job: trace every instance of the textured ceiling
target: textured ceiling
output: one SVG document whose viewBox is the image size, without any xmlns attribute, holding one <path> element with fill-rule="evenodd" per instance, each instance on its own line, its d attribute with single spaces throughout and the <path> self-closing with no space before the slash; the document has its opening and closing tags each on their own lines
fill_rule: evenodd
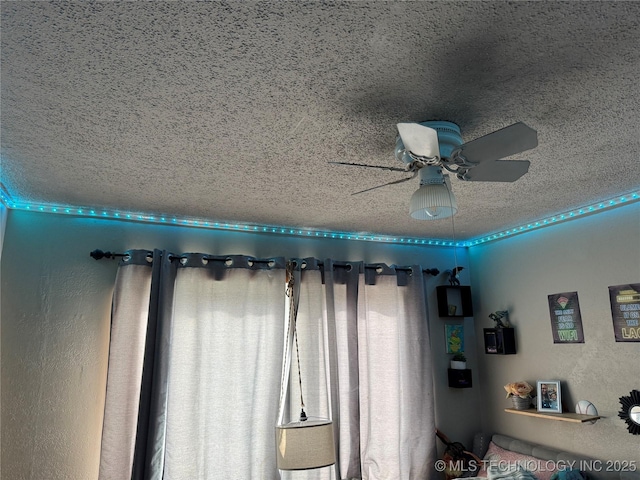
<svg viewBox="0 0 640 480">
<path fill-rule="evenodd" d="M 454 225 L 458 238 L 470 238 L 508 228 L 638 189 L 640 176 L 640 2 L 409 2 L 272 2 L 1 2 L 1 110 L 2 182 L 14 200 L 190 216 L 225 221 L 436 238 L 452 235 L 451 220 L 419 221 L 409 218 L 408 205 L 418 179 L 351 197 L 350 193 L 401 178 L 403 173 L 329 165 L 327 161 L 348 161 L 400 167 L 393 155 L 398 121 L 448 120 L 460 125 L 465 142 L 521 120 L 538 131 L 539 147 L 516 157 L 531 161 L 529 173 L 513 184 L 451 181 L 459 206 Z"/>
</svg>

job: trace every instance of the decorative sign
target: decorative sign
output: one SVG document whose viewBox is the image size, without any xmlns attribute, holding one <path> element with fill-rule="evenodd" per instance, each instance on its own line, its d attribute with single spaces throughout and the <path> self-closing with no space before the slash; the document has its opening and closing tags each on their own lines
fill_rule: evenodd
<svg viewBox="0 0 640 480">
<path fill-rule="evenodd" d="M 615 337 L 616 342 L 640 342 L 640 284 L 625 284 L 627 285 L 610 286 L 609 291 L 613 322 Z"/>
<path fill-rule="evenodd" d="M 460 353 L 464 352 L 464 329 L 463 325 L 459 324 L 445 324 L 446 349 L 446 353 Z"/>
<path fill-rule="evenodd" d="M 584 343 L 584 338 L 577 292 L 567 292 L 549 295 L 548 298 L 552 330 L 554 343 Z"/>
</svg>

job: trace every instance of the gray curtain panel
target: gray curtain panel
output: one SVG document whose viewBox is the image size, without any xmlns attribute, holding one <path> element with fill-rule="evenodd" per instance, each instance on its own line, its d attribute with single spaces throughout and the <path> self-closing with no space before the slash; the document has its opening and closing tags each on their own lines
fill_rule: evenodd
<svg viewBox="0 0 640 480">
<path fill-rule="evenodd" d="M 148 259 L 150 252 L 136 251 L 128 254 L 121 262 L 117 273 L 113 296 L 109 358 L 106 395 L 102 437 L 99 478 L 103 480 L 131 478 L 136 436 L 147 330 L 148 314 L 151 290 L 152 264 Z"/>
<path fill-rule="evenodd" d="M 431 476 L 435 459 L 435 425 L 433 405 L 432 370 L 422 269 L 416 265 L 408 271 L 379 266 L 374 281 L 367 281 L 367 272 L 360 276 L 358 300 L 358 353 L 360 389 L 360 430 L 362 479 L 396 478 L 401 479 L 423 479 Z"/>
</svg>

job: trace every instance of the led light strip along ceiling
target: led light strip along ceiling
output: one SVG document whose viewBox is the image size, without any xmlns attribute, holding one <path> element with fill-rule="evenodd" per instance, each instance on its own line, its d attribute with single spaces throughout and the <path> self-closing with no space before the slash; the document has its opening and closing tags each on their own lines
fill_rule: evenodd
<svg viewBox="0 0 640 480">
<path fill-rule="evenodd" d="M 189 217 L 166 216 L 106 209 L 23 203 L 13 201 L 4 191 L 0 189 L 0 199 L 7 208 L 17 210 L 42 212 L 93 218 L 100 218 L 159 224 L 165 224 L 217 230 L 277 234 L 289 236 L 351 240 L 398 244 L 469 247 L 501 239 L 577 218 L 581 216 L 604 211 L 640 200 L 640 193 L 634 192 L 601 202 L 559 214 L 508 230 L 501 231 L 473 239 L 455 241 L 435 239 L 331 231 L 268 225 L 247 224 L 230 222 L 219 222 Z"/>
</svg>

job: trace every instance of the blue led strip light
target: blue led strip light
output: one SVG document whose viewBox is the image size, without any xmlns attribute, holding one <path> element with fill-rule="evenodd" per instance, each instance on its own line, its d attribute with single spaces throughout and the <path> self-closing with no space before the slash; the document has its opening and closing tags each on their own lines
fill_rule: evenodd
<svg viewBox="0 0 640 480">
<path fill-rule="evenodd" d="M 42 205 L 17 202 L 13 201 L 4 189 L 0 189 L 0 201 L 10 209 L 86 217 L 191 227 L 218 230 L 274 234 L 311 238 L 320 238 L 365 241 L 390 244 L 470 247 L 506 238 L 590 214 L 599 212 L 640 200 L 640 193 L 634 192 L 605 201 L 536 221 L 532 223 L 470 240 L 458 240 L 454 242 L 449 240 L 406 237 L 364 233 L 341 232 L 303 228 L 295 228 L 280 226 L 248 224 L 232 222 L 219 222 L 197 218 L 156 215 L 145 213 L 126 212 L 108 209 L 71 206 Z"/>
<path fill-rule="evenodd" d="M 63 206 L 14 202 L 5 192 L 0 191 L 0 199 L 9 209 L 67 215 L 94 218 L 99 218 L 157 224 L 192 227 L 206 229 L 254 233 L 276 234 L 301 237 L 367 241 L 381 243 L 412 245 L 453 246 L 454 241 L 364 233 L 342 232 L 304 228 L 297 228 L 269 225 L 262 225 L 215 221 L 190 217 L 183 217 L 131 212 L 124 212 L 110 209 L 70 206 Z M 461 241 L 456 241 L 455 246 L 460 247 L 467 247 L 469 242 Z"/>
<path fill-rule="evenodd" d="M 498 232 L 467 241 L 468 246 L 472 247 L 477 245 L 502 239 L 559 223 L 568 221 L 591 214 L 599 213 L 617 207 L 636 202 L 640 199 L 640 192 L 632 192 L 621 196 L 573 210 L 551 216 L 525 225 L 521 225 L 511 229 Z"/>
</svg>

